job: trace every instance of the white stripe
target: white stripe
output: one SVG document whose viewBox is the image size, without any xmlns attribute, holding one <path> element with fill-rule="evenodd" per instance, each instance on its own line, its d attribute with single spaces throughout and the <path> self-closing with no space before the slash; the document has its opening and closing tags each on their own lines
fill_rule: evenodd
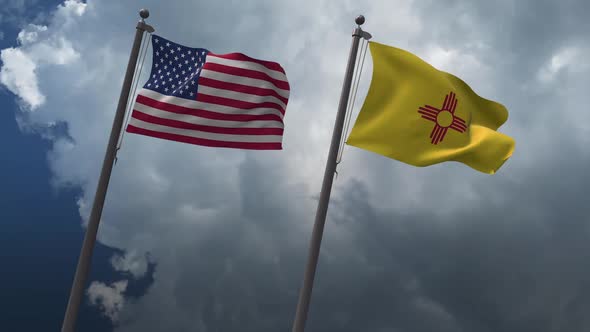
<svg viewBox="0 0 590 332">
<path fill-rule="evenodd" d="M 220 105 L 201 102 L 199 101 L 165 95 L 159 93 L 155 91 L 143 88 L 139 92 L 140 95 L 162 102 L 192 109 L 197 109 L 214 112 L 225 114 L 235 114 L 256 115 L 273 114 L 278 116 L 283 119 L 283 115 L 279 110 L 271 108 L 265 108 L 243 109 Z"/>
<path fill-rule="evenodd" d="M 273 96 L 262 96 L 222 89 L 206 86 L 201 84 L 198 89 L 198 94 L 203 94 L 225 98 L 241 101 L 253 103 L 258 103 L 269 102 L 274 103 L 281 107 L 284 112 L 286 105 L 282 101 L 277 98 Z"/>
<path fill-rule="evenodd" d="M 223 58 L 210 54 L 206 55 L 206 63 L 216 63 L 222 65 L 252 70 L 260 72 L 268 75 L 273 78 L 281 81 L 288 82 L 286 75 L 281 72 L 268 68 L 260 64 L 253 62 L 240 60 L 236 60 Z"/>
<path fill-rule="evenodd" d="M 192 115 L 169 112 L 157 109 L 137 102 L 134 106 L 134 110 L 160 118 L 181 121 L 187 123 L 216 127 L 231 128 L 284 128 L 283 123 L 276 121 L 232 121 L 208 119 Z"/>
<path fill-rule="evenodd" d="M 166 126 L 149 123 L 134 118 L 130 118 L 129 124 L 136 127 L 157 132 L 179 135 L 204 139 L 220 141 L 233 142 L 271 143 L 282 142 L 282 136 L 274 135 L 234 135 L 211 133 L 193 130 L 175 128 Z"/>
<path fill-rule="evenodd" d="M 245 85 L 249 86 L 262 88 L 271 89 L 275 91 L 281 96 L 288 99 L 290 94 L 289 90 L 285 90 L 279 88 L 269 81 L 241 76 L 237 76 L 229 74 L 203 69 L 201 72 L 200 76 L 225 82 Z"/>
</svg>

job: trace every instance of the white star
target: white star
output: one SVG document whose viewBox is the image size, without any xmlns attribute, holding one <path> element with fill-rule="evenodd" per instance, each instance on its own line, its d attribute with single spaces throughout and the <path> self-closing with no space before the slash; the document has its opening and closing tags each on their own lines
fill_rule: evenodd
<svg viewBox="0 0 590 332">
<path fill-rule="evenodd" d="M 168 58 L 168 54 L 165 54 L 165 57 Z"/>
<path fill-rule="evenodd" d="M 155 38 L 154 39 L 155 43 L 159 43 L 159 39 Z"/>
<path fill-rule="evenodd" d="M 179 80 L 178 83 L 180 85 L 182 85 L 182 81 Z"/>
<path fill-rule="evenodd" d="M 164 50 L 164 47 L 160 46 L 160 50 Z"/>
<path fill-rule="evenodd" d="M 160 62 L 163 63 L 164 61 L 164 59 L 160 59 Z"/>
<path fill-rule="evenodd" d="M 179 76 L 180 75 L 176 74 L 176 78 L 179 78 Z"/>
<path fill-rule="evenodd" d="M 190 96 L 193 96 L 195 94 L 192 92 L 190 92 Z"/>
<path fill-rule="evenodd" d="M 175 50 L 174 52 L 174 49 L 170 49 L 170 54 L 174 54 Z"/>
<path fill-rule="evenodd" d="M 152 85 L 149 83 L 146 85 L 149 87 Z"/>
<path fill-rule="evenodd" d="M 159 51 L 156 51 L 155 55 L 156 53 L 156 56 L 159 56 Z"/>
<path fill-rule="evenodd" d="M 166 75 L 169 76 L 170 74 L 170 72 L 166 72 Z"/>
<path fill-rule="evenodd" d="M 170 45 L 171 44 L 167 42 L 166 45 L 166 47 L 169 47 Z"/>
<path fill-rule="evenodd" d="M 157 68 L 159 66 L 158 62 L 157 64 L 156 62 L 154 66 Z"/>
<path fill-rule="evenodd" d="M 187 60 L 186 59 L 184 63 L 187 64 L 190 62 Z"/>
<path fill-rule="evenodd" d="M 167 88 L 165 88 L 164 91 L 166 92 L 170 89 Z"/>
<path fill-rule="evenodd" d="M 192 83 L 190 84 L 195 85 L 195 81 L 194 80 L 190 82 Z"/>
<path fill-rule="evenodd" d="M 181 47 L 177 47 L 177 50 L 180 51 L 181 49 Z"/>
<path fill-rule="evenodd" d="M 153 73 L 152 78 L 155 78 L 156 76 L 156 74 L 154 74 Z"/>
<path fill-rule="evenodd" d="M 184 75 L 187 73 L 183 70 L 182 73 Z"/>
<path fill-rule="evenodd" d="M 163 79 L 165 77 L 162 75 L 161 74 L 160 79 Z"/>
<path fill-rule="evenodd" d="M 173 83 L 172 88 L 175 88 L 177 86 L 174 84 Z"/>
<path fill-rule="evenodd" d="M 183 65 L 179 63 L 178 67 L 181 68 L 182 66 Z"/>
<path fill-rule="evenodd" d="M 176 56 L 175 57 L 175 61 L 178 61 L 179 58 Z"/>
<path fill-rule="evenodd" d="M 185 56 L 185 54 L 181 54 L 181 57 L 184 58 Z"/>
<path fill-rule="evenodd" d="M 166 85 L 168 83 L 166 81 L 162 81 L 162 85 Z"/>
<path fill-rule="evenodd" d="M 190 58 L 192 59 L 190 60 L 195 61 L 195 57 L 194 56 Z"/>
<path fill-rule="evenodd" d="M 155 87 L 156 89 L 159 88 L 159 85 L 156 85 Z"/>
<path fill-rule="evenodd" d="M 162 71 L 161 68 L 160 70 L 158 70 L 159 75 Z"/>
<path fill-rule="evenodd" d="M 167 79 L 171 82 L 172 80 L 172 78 Z"/>
<path fill-rule="evenodd" d="M 176 72 L 176 68 L 173 68 L 172 71 L 175 72 Z"/>
<path fill-rule="evenodd" d="M 169 67 L 166 65 L 165 64 L 164 69 L 167 69 Z"/>
</svg>

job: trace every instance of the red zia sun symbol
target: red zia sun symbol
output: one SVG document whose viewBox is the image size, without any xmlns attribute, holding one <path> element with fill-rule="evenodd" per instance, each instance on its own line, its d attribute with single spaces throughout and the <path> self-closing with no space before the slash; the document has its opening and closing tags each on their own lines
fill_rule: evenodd
<svg viewBox="0 0 590 332">
<path fill-rule="evenodd" d="M 419 108 L 418 112 L 422 114 L 422 118 L 426 119 L 435 123 L 435 125 L 430 135 L 431 143 L 435 145 L 443 140 L 449 128 L 450 128 L 460 133 L 466 132 L 467 126 L 464 120 L 454 115 L 455 110 L 457 106 L 458 101 L 455 96 L 455 93 L 451 92 L 446 95 L 441 109 L 428 105 Z"/>
</svg>

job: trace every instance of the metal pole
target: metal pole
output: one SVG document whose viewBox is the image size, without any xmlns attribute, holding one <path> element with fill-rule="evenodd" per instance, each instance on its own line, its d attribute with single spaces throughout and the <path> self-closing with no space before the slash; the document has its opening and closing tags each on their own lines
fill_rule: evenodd
<svg viewBox="0 0 590 332">
<path fill-rule="evenodd" d="M 361 14 L 355 20 L 358 26 L 353 33 L 353 39 L 347 66 L 335 123 L 321 190 L 308 256 L 307 264 L 304 276 L 303 285 L 301 289 L 294 323 L 292 332 L 303 332 L 305 327 L 317 264 L 319 255 L 323 232 L 334 175 L 337 165 L 336 161 L 341 139 L 353 74 L 360 38 L 364 36 L 361 27 L 365 20 Z"/>
<path fill-rule="evenodd" d="M 90 268 L 91 260 L 103 207 L 113 165 L 116 155 L 116 146 L 122 129 L 126 107 L 134 74 L 143 35 L 145 31 L 152 32 L 155 30 L 143 21 L 149 16 L 149 11 L 143 8 L 140 12 L 141 19 L 136 26 L 136 32 L 121 92 L 120 97 L 103 163 L 89 220 L 77 266 L 73 283 L 62 327 L 62 332 L 74 332 L 76 320 L 83 295 L 85 286 Z"/>
</svg>

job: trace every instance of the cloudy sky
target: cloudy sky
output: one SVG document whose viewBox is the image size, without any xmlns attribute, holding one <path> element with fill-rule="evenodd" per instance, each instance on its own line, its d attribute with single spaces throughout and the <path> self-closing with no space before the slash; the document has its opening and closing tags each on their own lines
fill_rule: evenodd
<svg viewBox="0 0 590 332">
<path fill-rule="evenodd" d="M 291 329 L 355 19 L 362 12 L 374 41 L 412 51 L 438 68 L 462 77 L 478 94 L 505 104 L 511 116 L 501 130 L 516 140 L 514 156 L 492 177 L 454 162 L 419 169 L 352 147 L 346 147 L 333 191 L 307 327 L 307 331 L 427 332 L 584 331 L 590 329 L 590 267 L 590 229 L 587 199 L 590 132 L 590 79 L 589 2 L 581 0 L 436 1 L 432 0 L 172 1 L 79 1 L 1 0 L 0 5 L 0 86 L 2 161 L 1 253 L 6 273 L 1 274 L 3 324 L 16 330 L 59 330 L 100 169 L 140 9 L 146 7 L 157 34 L 188 46 L 206 48 L 216 53 L 241 52 L 256 58 L 280 62 L 291 84 L 283 151 L 244 151 L 201 147 L 127 134 L 112 176 L 79 327 L 87 331 L 286 331 Z M 366 94 L 373 64 L 368 53 L 352 120 Z M 145 81 L 151 61 L 149 54 L 140 81 Z"/>
</svg>

